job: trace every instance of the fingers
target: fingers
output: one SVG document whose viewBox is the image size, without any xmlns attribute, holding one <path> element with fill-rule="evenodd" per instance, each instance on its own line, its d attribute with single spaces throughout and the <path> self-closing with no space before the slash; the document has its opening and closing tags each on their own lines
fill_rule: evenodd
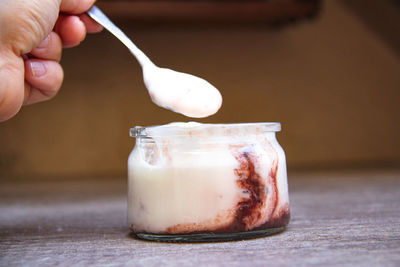
<svg viewBox="0 0 400 267">
<path fill-rule="evenodd" d="M 62 43 L 61 39 L 57 33 L 53 32 L 51 32 L 45 40 L 30 52 L 30 54 L 34 57 L 47 60 L 60 61 L 62 54 Z"/>
<path fill-rule="evenodd" d="M 30 83 L 25 82 L 25 89 L 24 96 L 25 96 L 23 105 L 27 105 L 34 104 L 36 103 L 45 101 L 50 99 L 52 97 L 50 97 L 40 89 L 36 88 L 29 84 Z M 53 97 L 55 95 L 54 93 Z"/>
<path fill-rule="evenodd" d="M 25 61 L 25 93 L 24 104 L 30 104 L 40 102 L 51 98 L 55 96 L 61 86 L 64 74 L 62 68 L 57 62 L 49 60 L 33 59 L 29 59 Z"/>
<path fill-rule="evenodd" d="M 30 54 L 30 59 L 26 57 L 25 63 L 25 87 L 23 104 L 30 104 L 40 102 L 51 98 L 56 94 L 60 87 L 63 79 L 63 71 L 61 67 L 57 62 L 61 59 L 62 51 L 62 43 L 61 39 L 57 33 L 51 32 L 47 38 L 37 47 L 32 50 Z"/>
<path fill-rule="evenodd" d="M 62 0 L 60 8 L 60 11 L 63 12 L 73 14 L 80 14 L 85 12 L 97 1 L 95 0 Z"/>
<path fill-rule="evenodd" d="M 60 15 L 58 19 L 54 28 L 54 31 L 58 33 L 62 40 L 63 46 L 67 48 L 76 46 L 80 44 L 85 38 L 87 32 L 92 33 L 96 33 L 101 31 L 103 27 L 90 18 L 85 12 L 94 4 L 95 0 L 63 0 L 61 3 L 60 11 L 65 14 Z M 75 14 L 76 15 L 66 15 L 65 13 Z"/>
<path fill-rule="evenodd" d="M 58 19 L 54 29 L 59 35 L 61 37 L 63 46 L 67 48 L 76 46 L 80 44 L 85 38 L 86 34 L 86 28 L 85 24 L 81 21 L 79 17 L 77 16 L 60 15 L 59 19 Z"/>
</svg>

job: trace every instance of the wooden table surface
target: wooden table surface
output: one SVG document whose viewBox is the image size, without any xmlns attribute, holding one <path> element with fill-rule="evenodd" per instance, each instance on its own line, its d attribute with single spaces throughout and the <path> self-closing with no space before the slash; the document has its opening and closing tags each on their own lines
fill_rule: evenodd
<svg viewBox="0 0 400 267">
<path fill-rule="evenodd" d="M 264 238 L 234 242 L 187 244 L 161 243 L 141 241 L 129 236 L 126 221 L 126 179 L 79 179 L 75 178 L 53 181 L 28 181 L 4 179 L 0 180 L 0 266 L 16 266 L 20 265 L 47 266 L 61 265 L 65 266 L 78 265 L 82 266 L 93 265 L 178 266 L 185 265 L 217 266 L 316 265 L 361 265 L 400 266 L 400 171 L 365 171 L 327 172 L 290 174 L 289 178 L 292 218 L 287 230 L 280 234 Z"/>
</svg>

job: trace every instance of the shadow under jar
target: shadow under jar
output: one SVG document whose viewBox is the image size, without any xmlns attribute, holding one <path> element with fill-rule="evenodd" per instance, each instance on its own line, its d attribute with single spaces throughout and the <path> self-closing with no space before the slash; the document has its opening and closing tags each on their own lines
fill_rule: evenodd
<svg viewBox="0 0 400 267">
<path fill-rule="evenodd" d="M 191 122 L 189 123 L 174 123 L 158 126 L 131 128 L 131 136 L 136 137 L 136 144 L 128 159 L 128 224 L 134 235 L 142 239 L 158 241 L 181 242 L 196 242 L 238 240 L 269 235 L 282 231 L 288 223 L 290 218 L 285 154 L 274 134 L 281 129 L 280 123 L 203 124 Z"/>
</svg>

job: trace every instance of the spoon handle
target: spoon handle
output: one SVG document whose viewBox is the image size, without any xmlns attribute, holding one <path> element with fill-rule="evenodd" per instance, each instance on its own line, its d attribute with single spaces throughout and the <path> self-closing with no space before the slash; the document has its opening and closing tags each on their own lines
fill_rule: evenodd
<svg viewBox="0 0 400 267">
<path fill-rule="evenodd" d="M 112 22 L 97 6 L 93 5 L 86 13 L 94 20 L 101 25 L 121 41 L 130 51 L 134 55 L 138 61 L 142 68 L 146 65 L 154 65 L 148 57 L 131 41 L 129 37 Z"/>
</svg>

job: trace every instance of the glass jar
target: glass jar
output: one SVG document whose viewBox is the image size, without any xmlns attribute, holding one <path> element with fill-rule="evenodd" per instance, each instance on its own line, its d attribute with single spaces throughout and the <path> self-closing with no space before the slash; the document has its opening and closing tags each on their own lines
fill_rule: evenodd
<svg viewBox="0 0 400 267">
<path fill-rule="evenodd" d="M 282 231 L 288 223 L 290 216 L 285 155 L 274 134 L 281 129 L 280 123 L 203 124 L 191 122 L 189 123 L 175 123 L 159 126 L 131 128 L 130 135 L 136 138 L 136 144 L 128 159 L 128 224 L 134 235 L 141 239 L 152 240 L 191 242 L 236 240 L 269 235 Z"/>
</svg>

